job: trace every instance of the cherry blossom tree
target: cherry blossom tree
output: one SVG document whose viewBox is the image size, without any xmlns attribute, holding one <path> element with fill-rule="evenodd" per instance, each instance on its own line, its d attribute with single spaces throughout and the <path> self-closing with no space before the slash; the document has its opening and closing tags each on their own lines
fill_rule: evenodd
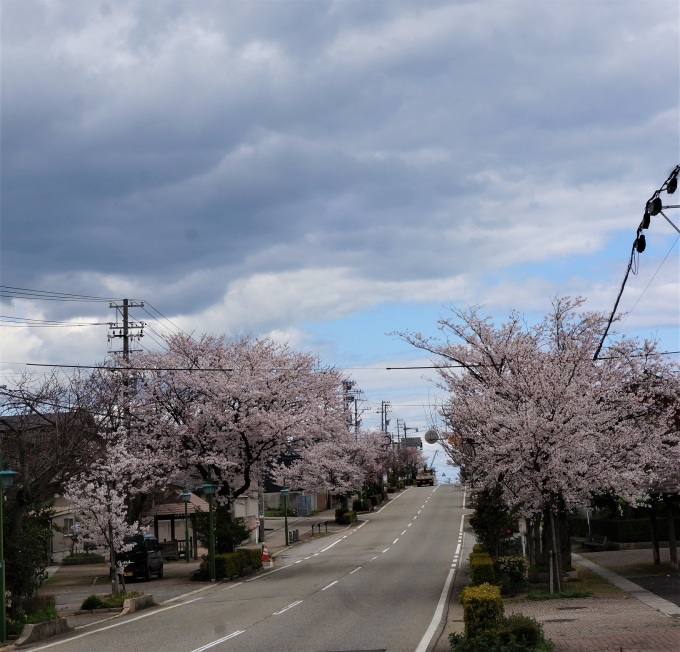
<svg viewBox="0 0 680 652">
<path fill-rule="evenodd" d="M 124 447 L 119 443 L 110 443 L 104 459 L 93 464 L 88 470 L 69 480 L 64 489 L 64 495 L 69 501 L 80 526 L 82 539 L 98 548 L 108 551 L 113 595 L 120 591 L 119 576 L 123 569 L 116 564 L 116 555 L 133 547 L 123 539 L 139 531 L 138 523 L 128 523 L 128 506 L 127 501 L 133 487 L 132 479 L 135 474 L 136 460 L 130 458 Z"/>
<path fill-rule="evenodd" d="M 497 483 L 503 486 L 505 502 L 520 508 L 529 519 L 545 514 L 556 549 L 555 515 L 564 516 L 568 510 L 587 503 L 594 490 L 609 490 L 625 498 L 633 498 L 648 484 L 655 469 L 662 469 L 669 450 L 678 445 L 677 433 L 669 432 L 669 414 L 663 403 L 650 398 L 670 393 L 673 364 L 659 356 L 654 343 L 621 337 L 611 342 L 607 353 L 595 362 L 592 357 L 608 319 L 601 313 L 582 311 L 583 299 L 556 298 L 551 313 L 535 326 L 527 325 L 518 313 L 512 313 L 508 321 L 497 327 L 489 317 L 481 317 L 479 309 L 453 310 L 453 316 L 438 321 L 445 338 L 443 342 L 416 334 L 401 334 L 410 344 L 435 355 L 441 386 L 450 393 L 442 413 L 454 437 L 447 448 L 453 462 L 460 466 L 462 475 L 473 488 L 492 489 Z"/>
<path fill-rule="evenodd" d="M 195 469 L 203 479 L 218 484 L 218 500 L 229 506 L 239 497 L 260 484 L 270 465 L 290 447 L 303 451 L 309 444 L 347 432 L 347 408 L 343 394 L 343 376 L 338 370 L 321 366 L 317 357 L 291 350 L 288 346 L 271 340 L 246 337 L 235 339 L 205 335 L 197 339 L 181 334 L 167 338 L 167 352 L 142 354 L 130 359 L 130 364 L 137 376 L 128 407 L 131 419 L 125 445 L 147 475 L 167 482 L 180 467 Z"/>
<path fill-rule="evenodd" d="M 327 492 L 334 495 L 348 494 L 354 491 L 359 491 L 370 482 L 374 481 L 379 471 L 379 465 L 381 437 L 379 433 L 364 431 L 350 432 L 346 430 L 313 442 L 300 451 L 299 458 L 287 466 L 280 463 L 274 465 L 272 475 L 278 484 L 300 489 Z"/>
</svg>

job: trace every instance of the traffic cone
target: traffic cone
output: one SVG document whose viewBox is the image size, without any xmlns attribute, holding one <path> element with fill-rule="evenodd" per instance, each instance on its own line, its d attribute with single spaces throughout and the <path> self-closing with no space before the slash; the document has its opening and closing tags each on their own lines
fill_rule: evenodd
<svg viewBox="0 0 680 652">
<path fill-rule="evenodd" d="M 268 547 L 267 545 L 263 545 L 262 548 L 262 561 L 265 562 L 269 562 L 270 560 L 269 554 Z"/>
</svg>

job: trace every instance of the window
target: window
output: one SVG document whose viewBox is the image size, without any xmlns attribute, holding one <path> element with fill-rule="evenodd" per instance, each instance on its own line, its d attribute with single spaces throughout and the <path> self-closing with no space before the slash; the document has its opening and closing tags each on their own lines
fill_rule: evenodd
<svg viewBox="0 0 680 652">
<path fill-rule="evenodd" d="M 74 518 L 63 518 L 63 528 L 62 533 L 63 531 L 64 536 L 70 536 L 73 534 L 74 524 Z"/>
</svg>

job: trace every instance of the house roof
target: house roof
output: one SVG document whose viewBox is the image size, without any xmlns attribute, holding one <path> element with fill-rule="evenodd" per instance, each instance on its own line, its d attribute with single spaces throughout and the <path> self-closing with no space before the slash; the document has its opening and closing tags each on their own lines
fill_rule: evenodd
<svg viewBox="0 0 680 652">
<path fill-rule="evenodd" d="M 153 507 L 147 512 L 147 516 L 168 516 L 170 515 L 183 516 L 185 512 L 185 504 L 180 498 L 182 491 L 173 491 L 161 499 L 156 501 Z M 187 514 L 203 513 L 207 513 L 209 509 L 208 502 L 202 498 L 190 492 L 190 499 L 187 505 Z"/>
</svg>

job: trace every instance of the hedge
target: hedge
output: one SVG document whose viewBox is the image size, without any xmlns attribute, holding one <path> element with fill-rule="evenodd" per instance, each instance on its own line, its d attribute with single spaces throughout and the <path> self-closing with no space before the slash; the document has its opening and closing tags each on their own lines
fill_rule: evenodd
<svg viewBox="0 0 680 652">
<path fill-rule="evenodd" d="M 470 581 L 473 586 L 482 585 L 486 583 L 493 583 L 495 579 L 494 563 L 492 557 L 485 553 L 471 553 L 470 558 Z"/>
<path fill-rule="evenodd" d="M 231 553 L 215 554 L 215 575 L 217 580 L 233 578 L 249 574 L 255 570 L 262 567 L 262 553 L 260 548 L 243 548 Z M 209 579 L 208 559 L 202 561 L 199 570 L 199 575 L 200 579 Z"/>
<path fill-rule="evenodd" d="M 488 583 L 477 586 L 466 586 L 462 593 L 461 598 L 464 610 L 465 637 L 474 637 L 482 633 L 499 627 L 503 621 L 504 609 L 499 587 Z"/>
</svg>

